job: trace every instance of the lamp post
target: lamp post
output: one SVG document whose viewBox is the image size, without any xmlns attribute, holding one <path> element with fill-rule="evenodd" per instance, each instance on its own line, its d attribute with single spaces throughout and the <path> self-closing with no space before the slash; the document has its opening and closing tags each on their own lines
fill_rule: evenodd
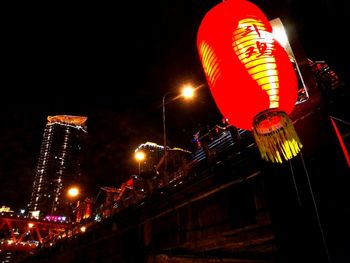
<svg viewBox="0 0 350 263">
<path fill-rule="evenodd" d="M 166 149 L 167 145 L 166 134 L 166 123 L 165 106 L 165 100 L 167 95 L 171 93 L 167 92 L 163 97 L 162 102 L 162 107 L 163 119 L 162 117 L 163 125 L 163 141 L 164 159 L 164 178 L 166 178 L 167 164 L 167 157 L 166 159 L 167 154 Z"/>
<path fill-rule="evenodd" d="M 166 100 L 167 96 L 171 94 L 171 92 L 166 92 L 168 93 L 165 93 L 162 99 L 162 110 L 163 116 L 162 114 L 163 126 L 163 137 L 164 157 L 164 179 L 167 184 L 167 144 L 166 125 L 166 110 L 165 106 L 167 101 Z M 194 87 L 188 85 L 183 88 L 181 93 L 176 96 L 168 102 L 173 101 L 181 97 L 188 99 L 192 98 L 194 94 L 195 89 L 196 89 L 202 86 L 202 85 L 196 88 L 192 88 Z"/>
<path fill-rule="evenodd" d="M 142 151 L 137 150 L 135 153 L 135 157 L 134 155 L 135 158 L 138 162 L 138 173 L 140 176 L 141 172 L 141 165 L 140 167 L 141 161 L 143 161 L 145 158 L 145 153 Z"/>
<path fill-rule="evenodd" d="M 73 220 L 76 221 L 78 220 L 77 215 L 74 215 L 78 208 L 80 204 L 79 198 L 81 195 L 81 191 L 79 187 L 75 186 L 71 186 L 71 187 L 67 189 L 67 196 L 69 199 L 69 206 L 66 207 L 67 211 L 67 213 L 66 215 L 69 219 L 69 221 Z"/>
</svg>

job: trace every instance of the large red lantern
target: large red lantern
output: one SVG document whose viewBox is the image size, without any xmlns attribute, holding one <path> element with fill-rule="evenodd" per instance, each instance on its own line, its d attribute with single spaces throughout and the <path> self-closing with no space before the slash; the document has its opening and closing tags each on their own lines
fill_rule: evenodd
<svg viewBox="0 0 350 263">
<path fill-rule="evenodd" d="M 222 114 L 234 125 L 240 128 L 253 131 L 254 137 L 263 159 L 281 163 L 283 159 L 287 160 L 298 154 L 302 146 L 291 121 L 287 115 L 291 112 L 296 102 L 298 84 L 296 74 L 292 64 L 287 54 L 283 48 L 273 37 L 271 25 L 261 10 L 252 3 L 242 0 L 227 0 L 217 5 L 206 14 L 200 25 L 197 38 L 197 47 L 207 80 L 215 102 Z"/>
</svg>

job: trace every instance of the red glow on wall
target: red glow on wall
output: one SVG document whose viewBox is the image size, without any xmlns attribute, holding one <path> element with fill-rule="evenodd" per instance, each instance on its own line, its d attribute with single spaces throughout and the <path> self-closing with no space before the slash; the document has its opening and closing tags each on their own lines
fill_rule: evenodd
<svg viewBox="0 0 350 263">
<path fill-rule="evenodd" d="M 333 119 L 331 117 L 331 122 L 335 131 L 337 137 L 342 150 L 345 158 L 347 162 L 349 169 L 350 167 L 350 155 L 347 149 L 346 148 L 345 144 L 339 131 Z"/>
</svg>

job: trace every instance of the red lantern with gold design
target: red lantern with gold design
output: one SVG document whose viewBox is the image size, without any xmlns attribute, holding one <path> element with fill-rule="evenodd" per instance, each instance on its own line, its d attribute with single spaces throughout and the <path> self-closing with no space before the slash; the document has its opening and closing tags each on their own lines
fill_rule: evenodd
<svg viewBox="0 0 350 263">
<path fill-rule="evenodd" d="M 253 131 L 254 137 L 263 159 L 281 163 L 283 159 L 287 160 L 298 154 L 302 146 L 292 124 L 287 114 L 291 112 L 296 102 L 298 84 L 296 74 L 289 58 L 282 46 L 273 37 L 271 25 L 261 10 L 252 3 L 242 0 L 227 0 L 217 5 L 207 13 L 201 23 L 197 37 L 197 45 L 199 54 L 210 89 L 217 106 L 223 115 L 234 125 L 240 128 Z"/>
</svg>

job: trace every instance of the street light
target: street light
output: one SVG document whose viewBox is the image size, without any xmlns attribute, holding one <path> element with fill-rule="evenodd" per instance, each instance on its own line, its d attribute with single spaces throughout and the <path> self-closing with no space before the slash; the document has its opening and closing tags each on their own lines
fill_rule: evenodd
<svg viewBox="0 0 350 263">
<path fill-rule="evenodd" d="M 167 145 L 166 126 L 166 118 L 165 109 L 166 99 L 168 95 L 173 94 L 170 92 L 166 92 L 168 93 L 165 93 L 162 99 L 162 103 L 163 121 L 163 137 L 164 157 L 164 178 L 167 182 Z M 194 88 L 190 85 L 188 85 L 183 87 L 182 92 L 170 100 L 169 102 L 173 101 L 181 97 L 183 97 L 186 99 L 191 99 L 194 95 L 194 93 L 196 89 L 201 87 L 203 85 L 197 86 L 199 87 Z"/>
<path fill-rule="evenodd" d="M 80 204 L 79 197 L 81 196 L 81 192 L 79 187 L 72 185 L 74 186 L 70 186 L 67 191 L 67 195 L 69 199 L 67 201 L 67 206 L 65 210 L 67 218 L 70 218 L 67 220 L 72 220 L 76 221 L 77 219 L 77 217 L 73 215 Z"/>
<path fill-rule="evenodd" d="M 68 196 L 73 198 L 78 196 L 80 192 L 79 190 L 80 189 L 74 186 L 70 188 L 69 188 L 67 192 Z"/>
<path fill-rule="evenodd" d="M 140 167 L 141 161 L 143 161 L 145 158 L 145 153 L 142 151 L 138 150 L 135 152 L 135 156 L 134 156 L 137 161 L 138 161 L 138 165 L 139 175 L 141 174 L 141 165 Z"/>
</svg>

